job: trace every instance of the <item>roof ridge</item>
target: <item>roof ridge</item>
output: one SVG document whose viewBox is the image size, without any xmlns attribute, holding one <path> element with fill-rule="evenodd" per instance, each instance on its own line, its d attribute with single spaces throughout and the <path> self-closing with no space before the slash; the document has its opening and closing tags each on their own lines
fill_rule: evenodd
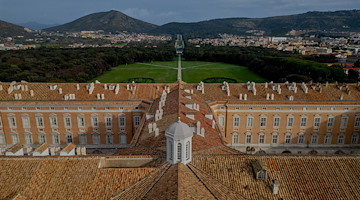
<svg viewBox="0 0 360 200">
<path fill-rule="evenodd" d="M 126 194 L 134 188 L 135 188 L 143 183 L 145 186 L 146 189 L 146 181 L 150 179 L 153 179 L 155 175 L 155 179 L 154 180 L 150 182 L 148 189 L 142 194 L 140 194 L 141 196 L 142 197 L 138 199 L 142 199 L 153 187 L 160 179 L 170 167 L 171 166 L 168 162 L 164 162 L 164 163 L 162 166 L 155 170 L 151 173 L 146 176 L 139 181 L 132 185 L 117 193 L 117 194 L 110 198 L 110 200 L 113 200 L 122 199 L 121 196 L 128 195 Z M 156 174 L 160 172 L 160 173 L 157 177 Z M 137 188 L 142 188 L 140 187 L 139 187 Z"/>
</svg>

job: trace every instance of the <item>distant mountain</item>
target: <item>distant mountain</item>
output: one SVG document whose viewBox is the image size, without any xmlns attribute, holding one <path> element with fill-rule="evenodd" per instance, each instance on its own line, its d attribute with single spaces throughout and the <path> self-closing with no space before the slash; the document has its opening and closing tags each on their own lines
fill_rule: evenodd
<svg viewBox="0 0 360 200">
<path fill-rule="evenodd" d="M 58 24 L 43 24 L 35 22 L 27 22 L 25 23 L 17 23 L 17 25 L 22 26 L 28 28 L 32 30 L 39 30 L 48 28 L 60 25 Z"/>
<path fill-rule="evenodd" d="M 220 33 L 239 34 L 247 34 L 252 31 L 264 31 L 266 35 L 279 36 L 284 35 L 293 30 L 308 30 L 316 32 L 323 31 L 332 31 L 336 32 L 347 31 L 345 32 L 355 31 L 360 32 L 360 10 L 352 10 L 348 11 L 322 12 L 309 12 L 302 14 L 283 16 L 260 18 L 237 18 L 217 19 L 192 23 L 169 23 L 158 27 L 150 31 L 150 33 L 157 34 L 183 34 L 189 36 L 216 36 Z"/>
<path fill-rule="evenodd" d="M 43 30 L 46 31 L 72 32 L 86 31 L 95 30 L 103 30 L 107 32 L 120 32 L 124 31 L 133 32 L 146 32 L 157 27 L 156 25 L 141 21 L 128 16 L 118 11 L 111 10 L 113 11 L 96 13 L 85 16 L 66 24 L 45 29 Z"/>
<path fill-rule="evenodd" d="M 30 35 L 31 30 L 28 29 L 20 26 L 3 21 L 0 20 L 0 37 L 6 37 L 21 36 L 25 36 Z"/>
</svg>

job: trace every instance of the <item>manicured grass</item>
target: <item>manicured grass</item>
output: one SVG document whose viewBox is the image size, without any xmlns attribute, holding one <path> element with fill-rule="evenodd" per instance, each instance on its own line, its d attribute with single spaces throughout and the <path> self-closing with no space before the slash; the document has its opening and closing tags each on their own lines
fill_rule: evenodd
<svg viewBox="0 0 360 200">
<path fill-rule="evenodd" d="M 171 83 L 176 81 L 177 77 L 177 61 L 171 61 L 167 62 L 138 63 L 128 65 L 123 65 L 115 67 L 96 78 L 90 81 L 100 80 L 100 82 L 109 83 L 125 82 L 131 78 L 152 78 L 158 83 Z M 218 77 L 224 77 L 234 79 L 241 83 L 242 82 L 252 81 L 257 82 L 264 82 L 267 80 L 247 69 L 246 67 L 221 63 L 202 62 L 182 61 L 182 75 L 183 81 L 190 83 L 197 83 L 207 78 Z"/>
</svg>

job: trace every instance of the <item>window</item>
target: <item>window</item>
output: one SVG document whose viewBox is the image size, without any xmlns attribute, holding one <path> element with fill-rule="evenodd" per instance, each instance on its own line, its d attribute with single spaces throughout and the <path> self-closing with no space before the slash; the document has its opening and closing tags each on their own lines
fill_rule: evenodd
<svg viewBox="0 0 360 200">
<path fill-rule="evenodd" d="M 30 134 L 25 134 L 25 140 L 26 144 L 30 145 L 33 144 L 32 135 Z"/>
<path fill-rule="evenodd" d="M 23 115 L 22 118 L 23 128 L 30 128 L 30 120 L 28 115 Z"/>
<path fill-rule="evenodd" d="M 64 119 L 64 123 L 66 128 L 71 128 L 71 117 L 69 115 L 65 115 Z"/>
<path fill-rule="evenodd" d="M 53 144 L 57 145 L 61 143 L 60 142 L 59 134 L 54 134 L 52 135 L 53 143 Z"/>
<path fill-rule="evenodd" d="M 57 117 L 55 115 L 51 115 L 53 116 L 50 116 L 50 123 L 51 127 L 57 127 L 58 123 L 57 122 Z"/>
<path fill-rule="evenodd" d="M 311 140 L 311 144 L 317 144 L 318 142 L 318 134 L 314 133 L 315 134 L 312 134 Z"/>
<path fill-rule="evenodd" d="M 334 117 L 333 116 L 329 116 L 328 118 L 327 125 L 328 128 L 332 128 L 334 124 Z"/>
<path fill-rule="evenodd" d="M 0 133 L 0 144 L 6 144 L 5 137 L 3 133 Z"/>
<path fill-rule="evenodd" d="M 265 172 L 264 171 L 260 171 L 258 174 L 258 179 L 260 180 L 264 180 L 265 178 Z"/>
<path fill-rule="evenodd" d="M 34 108 L 37 110 L 41 110 L 41 108 L 39 107 Z"/>
<path fill-rule="evenodd" d="M 249 144 L 251 143 L 251 138 L 252 140 L 251 133 L 247 133 L 245 137 L 245 142 Z"/>
<path fill-rule="evenodd" d="M 291 114 L 289 117 L 288 115 L 287 122 L 287 127 L 293 127 L 294 122 L 294 118 Z"/>
<path fill-rule="evenodd" d="M 80 128 L 84 128 L 85 126 L 85 119 L 83 115 L 80 115 L 77 117 L 78 121 L 78 127 Z"/>
<path fill-rule="evenodd" d="M 18 144 L 19 143 L 19 139 L 18 134 L 12 134 L 11 136 L 12 140 L 12 144 Z"/>
<path fill-rule="evenodd" d="M 120 144 L 124 145 L 127 144 L 127 137 L 126 133 L 122 133 L 120 136 Z"/>
<path fill-rule="evenodd" d="M 181 161 L 181 155 L 182 157 L 181 152 L 181 143 L 178 143 L 177 148 L 177 160 L 180 161 Z"/>
<path fill-rule="evenodd" d="M 50 107 L 50 110 L 55 110 L 55 108 L 54 107 Z"/>
<path fill-rule="evenodd" d="M 342 132 L 340 135 L 339 133 L 338 140 L 338 144 L 344 144 L 345 138 L 345 136 Z"/>
<path fill-rule="evenodd" d="M 45 134 L 41 133 L 39 135 L 39 143 L 41 144 L 46 143 L 46 139 Z"/>
<path fill-rule="evenodd" d="M 169 141 L 169 150 L 170 148 L 169 159 L 172 160 L 173 160 L 173 145 L 172 141 Z"/>
<path fill-rule="evenodd" d="M 348 117 L 346 116 L 342 116 L 341 119 L 340 127 L 341 129 L 345 129 L 347 126 L 348 121 Z"/>
<path fill-rule="evenodd" d="M 69 110 L 69 108 L 68 107 L 64 107 L 64 110 Z"/>
<path fill-rule="evenodd" d="M 262 110 L 266 110 L 267 108 L 266 107 L 262 107 Z"/>
<path fill-rule="evenodd" d="M 278 142 L 278 135 L 277 134 L 273 134 L 272 137 L 272 144 L 277 144 Z"/>
<path fill-rule="evenodd" d="M 291 144 L 291 134 L 287 133 L 285 136 L 285 143 L 287 144 Z"/>
<path fill-rule="evenodd" d="M 106 127 L 112 127 L 112 116 L 111 115 L 107 115 L 106 117 L 105 115 L 105 123 Z"/>
<path fill-rule="evenodd" d="M 353 144 L 357 144 L 358 142 L 359 134 L 353 134 L 352 136 L 351 143 Z M 1 141 L 0 140 L 0 142 L 1 142 Z"/>
<path fill-rule="evenodd" d="M 321 119 L 319 116 L 316 116 L 314 119 L 314 124 L 313 125 L 314 129 L 318 129 L 320 127 L 320 123 Z"/>
<path fill-rule="evenodd" d="M 105 107 L 105 110 L 110 110 L 110 107 Z"/>
<path fill-rule="evenodd" d="M 324 140 L 324 144 L 331 144 L 332 135 L 329 133 L 325 135 Z"/>
<path fill-rule="evenodd" d="M 360 115 L 359 115 L 355 117 L 354 127 L 358 127 L 356 128 L 360 127 Z"/>
<path fill-rule="evenodd" d="M 140 116 L 134 116 L 134 126 L 137 127 L 140 123 Z"/>
<path fill-rule="evenodd" d="M 1 116 L 0 119 L 0 127 L 2 127 L 3 126 Z"/>
<path fill-rule="evenodd" d="M 44 128 L 44 124 L 43 117 L 40 115 L 36 115 L 36 123 L 38 128 Z"/>
<path fill-rule="evenodd" d="M 259 136 L 259 144 L 264 144 L 265 142 L 265 134 L 261 133 Z"/>
<path fill-rule="evenodd" d="M 85 133 L 81 133 L 80 135 L 79 133 L 79 138 L 80 144 L 86 144 L 87 143 L 86 140 L 86 134 Z"/>
<path fill-rule="evenodd" d="M 266 125 L 266 119 L 268 119 L 264 116 L 261 116 L 260 119 L 260 126 L 264 128 Z"/>
<path fill-rule="evenodd" d="M 93 133 L 93 144 L 100 144 L 100 135 L 97 133 Z"/>
<path fill-rule="evenodd" d="M 306 127 L 307 121 L 307 117 L 306 116 L 302 116 L 300 120 L 300 127 Z"/>
<path fill-rule="evenodd" d="M 187 141 L 186 146 L 186 159 L 189 160 L 190 158 L 190 143 L 191 142 Z"/>
<path fill-rule="evenodd" d="M 240 120 L 240 116 L 236 115 L 235 115 L 233 119 L 233 126 L 235 127 L 239 127 Z"/>
<path fill-rule="evenodd" d="M 303 144 L 304 142 L 305 136 L 306 135 L 302 133 L 298 135 L 298 144 Z"/>
<path fill-rule="evenodd" d="M 73 143 L 73 138 L 72 134 L 68 134 L 67 133 L 66 138 L 67 143 Z"/>
<path fill-rule="evenodd" d="M 247 127 L 252 127 L 253 125 L 254 118 L 252 116 L 248 116 L 247 119 Z"/>
<path fill-rule="evenodd" d="M 106 136 L 106 144 L 113 144 L 113 134 L 111 133 L 107 133 Z"/>
<path fill-rule="evenodd" d="M 232 139 L 233 143 L 234 144 L 238 144 L 239 142 L 239 136 L 236 132 L 234 135 L 233 133 L 233 141 Z"/>
<path fill-rule="evenodd" d="M 126 120 L 125 115 L 120 115 L 119 118 L 119 126 L 121 127 L 125 127 L 126 123 Z"/>
<path fill-rule="evenodd" d="M 224 115 L 219 115 L 218 120 L 219 118 L 219 125 L 223 127 L 225 126 L 225 119 Z"/>
<path fill-rule="evenodd" d="M 274 118 L 274 122 L 273 126 L 275 127 L 279 127 L 280 125 L 280 117 L 279 116 L 275 116 Z"/>
<path fill-rule="evenodd" d="M 11 116 L 13 115 L 9 116 L 8 115 L 9 124 L 10 128 L 16 128 L 17 124 L 16 126 L 16 120 L 15 116 Z"/>
<path fill-rule="evenodd" d="M 98 127 L 98 119 L 97 115 L 92 115 L 91 119 L 92 127 Z"/>
</svg>

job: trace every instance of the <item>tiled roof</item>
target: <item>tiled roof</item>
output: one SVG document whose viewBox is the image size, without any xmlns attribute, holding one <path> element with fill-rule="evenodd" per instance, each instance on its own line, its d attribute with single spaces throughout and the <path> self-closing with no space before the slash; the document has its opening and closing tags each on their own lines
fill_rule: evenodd
<svg viewBox="0 0 360 200">
<path fill-rule="evenodd" d="M 360 160 L 358 156 L 262 156 L 235 155 L 231 156 L 194 156 L 190 166 L 195 169 L 195 173 L 211 178 L 210 180 L 204 180 L 205 184 L 210 188 L 215 186 L 216 182 L 211 182 L 211 179 L 215 179 L 222 187 L 225 186 L 232 192 L 240 194 L 246 199 L 276 199 L 280 198 L 287 199 L 360 199 L 360 183 L 359 179 L 360 175 Z M 267 172 L 267 179 L 263 181 L 255 180 L 250 166 L 250 162 L 257 159 L 264 164 L 264 168 Z M 279 190 L 279 194 L 273 195 L 270 187 L 273 179 L 277 179 L 280 183 Z M 223 198 L 217 197 L 220 199 L 232 199 L 230 198 Z M 219 190 L 222 188 L 213 188 Z"/>
<path fill-rule="evenodd" d="M 74 149 L 76 148 L 76 145 L 72 144 L 74 143 L 69 143 L 65 148 L 60 151 L 62 151 L 68 153 L 69 153 Z"/>
<path fill-rule="evenodd" d="M 22 158 L 18 159 L 12 158 L 0 158 L 0 199 L 12 199 L 18 194 L 24 195 L 29 199 L 104 199 L 108 199 L 118 192 L 134 184 L 155 170 L 157 168 L 116 168 L 98 169 L 99 158 L 93 157 L 80 158 L 79 156 L 73 158 Z"/>
<path fill-rule="evenodd" d="M 327 87 L 326 84 L 320 84 L 322 91 L 318 90 L 313 90 L 310 84 L 306 84 L 308 88 L 308 92 L 306 95 L 301 86 L 301 84 L 297 83 L 297 93 L 294 93 L 294 91 L 290 91 L 286 86 L 291 84 L 275 83 L 274 86 L 280 85 L 281 89 L 281 94 L 278 94 L 276 90 L 273 90 L 270 83 L 266 89 L 264 84 L 256 84 L 256 96 L 250 91 L 247 90 L 247 84 L 229 84 L 230 92 L 230 96 L 227 96 L 227 92 L 221 89 L 222 84 L 204 84 L 205 89 L 203 94 L 196 89 L 197 84 L 186 84 L 185 88 L 189 90 L 193 90 L 194 94 L 201 96 L 204 100 L 219 101 L 239 101 L 239 94 L 247 94 L 247 100 L 241 100 L 243 104 L 250 103 L 263 102 L 265 101 L 270 104 L 273 103 L 283 103 L 296 104 L 298 101 L 311 103 L 336 101 L 336 103 L 346 103 L 346 100 L 356 100 L 359 104 L 360 95 L 360 91 L 359 87 L 355 84 L 349 84 L 340 88 L 341 84 L 338 85 L 329 83 Z M 274 94 L 274 100 L 266 100 L 266 94 Z M 294 100 L 290 102 L 288 96 L 293 96 Z M 350 95 L 346 91 L 346 87 L 349 87 Z M 340 96 L 343 95 L 343 101 L 340 101 Z"/>
<path fill-rule="evenodd" d="M 43 143 L 43 144 L 39 146 L 39 147 L 35 149 L 35 152 L 41 153 L 45 151 L 45 150 L 49 148 L 49 145 L 47 143 Z"/>
<path fill-rule="evenodd" d="M 23 145 L 19 143 L 17 144 L 16 144 L 9 148 L 8 151 L 12 152 L 10 153 L 15 153 L 22 149 L 23 147 Z"/>
</svg>

